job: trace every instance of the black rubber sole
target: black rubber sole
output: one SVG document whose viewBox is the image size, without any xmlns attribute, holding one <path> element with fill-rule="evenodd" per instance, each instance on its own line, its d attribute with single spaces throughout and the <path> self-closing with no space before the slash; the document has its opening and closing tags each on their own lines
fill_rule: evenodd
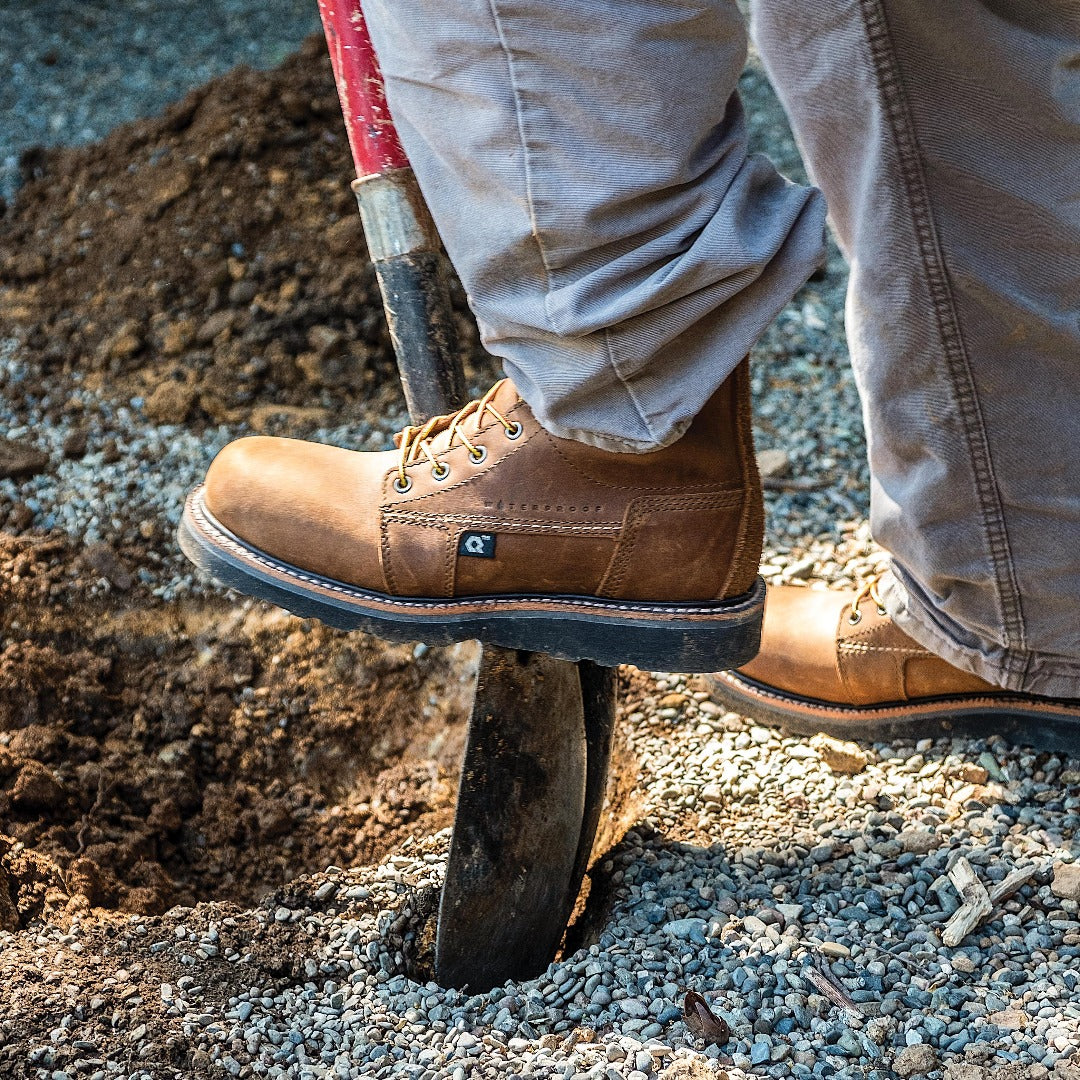
<svg viewBox="0 0 1080 1080">
<path fill-rule="evenodd" d="M 649 671 L 712 672 L 745 664 L 758 652 L 766 586 L 759 577 L 750 593 L 733 600 L 687 604 L 668 604 L 569 596 L 506 595 L 444 599 L 400 598 L 362 589 L 291 566 L 245 543 L 217 522 L 203 504 L 199 488 L 189 498 L 177 533 L 181 549 L 195 565 L 227 586 L 343 630 L 360 630 L 393 641 L 421 641 L 436 646 L 472 639 L 506 648 L 537 652 L 572 661 L 587 659 L 608 668 L 627 663 Z"/>
<path fill-rule="evenodd" d="M 801 697 L 757 682 L 733 671 L 723 671 L 706 679 L 713 700 L 732 711 L 796 735 L 812 735 L 821 732 L 838 738 L 869 742 L 887 742 L 898 738 L 915 739 L 958 736 L 983 737 L 998 735 L 1016 745 L 1080 755 L 1080 702 L 1058 700 L 1002 691 L 998 694 L 949 696 L 883 704 L 874 707 L 844 706 Z"/>
</svg>

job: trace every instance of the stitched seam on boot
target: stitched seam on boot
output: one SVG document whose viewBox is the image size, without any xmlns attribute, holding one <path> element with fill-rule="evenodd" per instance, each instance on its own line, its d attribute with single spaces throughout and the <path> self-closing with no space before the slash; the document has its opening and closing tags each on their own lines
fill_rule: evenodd
<svg viewBox="0 0 1080 1080">
<path fill-rule="evenodd" d="M 715 494 L 723 495 L 732 494 L 740 495 L 742 491 L 741 482 L 729 482 L 713 485 L 690 485 L 682 489 L 670 483 L 660 483 L 649 486 L 637 484 L 618 484 L 597 480 L 566 455 L 557 444 L 554 437 L 551 437 L 551 448 L 569 468 L 584 480 L 609 491 L 629 491 L 662 495 L 670 495 L 674 492 L 680 496 L 709 496 Z"/>
<path fill-rule="evenodd" d="M 741 458 L 744 499 L 737 537 L 728 571 L 720 590 L 714 598 L 719 600 L 728 594 L 736 570 L 744 556 L 751 522 L 754 512 L 754 495 L 762 499 L 761 486 L 753 441 L 752 424 L 746 410 L 739 408 L 740 391 L 750 396 L 749 377 L 749 361 L 745 357 L 736 368 L 731 377 L 736 380 L 734 389 L 736 421 L 736 438 Z M 754 560 L 755 568 L 760 564 L 761 549 L 759 544 Z"/>
<path fill-rule="evenodd" d="M 452 529 L 437 522 L 429 520 L 403 522 L 411 526 L 437 529 L 445 534 L 443 562 L 443 598 L 452 598 L 454 594 L 454 581 L 456 566 L 455 550 L 456 546 Z M 398 588 L 393 572 L 393 563 L 387 525 L 393 520 L 397 520 L 397 516 L 390 513 L 384 513 L 381 528 L 381 561 L 388 592 L 392 595 L 398 595 Z"/>
<path fill-rule="evenodd" d="M 854 703 L 856 699 L 865 695 L 853 691 L 856 684 L 853 668 L 858 667 L 857 654 L 862 653 L 873 653 L 894 654 L 901 650 L 885 647 L 861 646 L 857 643 L 849 644 L 839 642 L 837 652 L 837 664 L 841 679 L 841 683 L 848 698 Z M 893 677 L 898 697 L 890 691 L 887 699 L 898 701 L 908 700 L 900 662 L 894 665 Z"/>
<path fill-rule="evenodd" d="M 605 612 L 620 612 L 632 615 L 657 615 L 665 618 L 702 616 L 711 619 L 743 618 L 760 604 L 764 594 L 763 582 L 745 598 L 738 598 L 712 606 L 701 606 L 701 602 L 681 602 L 665 604 L 652 601 L 614 600 L 603 598 L 545 596 L 525 599 L 536 606 Z M 191 508 L 194 526 L 215 545 L 266 571 L 339 596 L 362 599 L 370 597 L 371 590 L 328 579 L 275 559 L 232 536 L 210 517 L 204 506 L 196 502 Z M 522 603 L 522 597 L 493 595 L 480 598 L 443 597 L 438 599 L 456 607 L 494 608 L 513 607 Z M 384 596 L 378 598 L 404 610 L 430 610 L 431 601 L 419 598 Z"/>
<path fill-rule="evenodd" d="M 741 492 L 701 495 L 690 495 L 670 497 L 648 497 L 636 500 L 628 508 L 627 519 L 609 565 L 597 588 L 597 596 L 612 596 L 623 586 L 636 545 L 638 528 L 654 513 L 729 509 L 741 499 Z"/>
<path fill-rule="evenodd" d="M 380 514 L 380 561 L 387 592 L 395 596 L 398 591 L 391 564 L 390 549 L 388 530 L 389 519 L 385 513 Z"/>
<path fill-rule="evenodd" d="M 882 0 L 859 0 L 883 109 L 890 125 L 912 215 L 923 270 L 937 322 L 946 369 L 961 419 L 975 479 L 976 493 L 982 512 L 982 525 L 995 575 L 995 594 L 1002 623 L 1010 640 L 1006 644 L 1026 651 L 1023 611 L 1002 504 L 966 345 L 953 299 L 950 277 L 930 203 L 921 152 Z M 1005 662 L 1012 676 L 1027 669 L 1028 658 L 1009 653 Z"/>
<path fill-rule="evenodd" d="M 468 515 L 428 514 L 408 511 L 388 513 L 387 517 L 405 524 L 436 524 L 445 523 L 447 527 L 466 526 L 466 531 L 498 531 L 509 533 L 529 533 L 542 534 L 546 532 L 609 538 L 621 529 L 621 523 L 580 525 L 555 522 L 533 522 L 522 520 L 513 521 L 487 518 L 480 514 Z"/>
<path fill-rule="evenodd" d="M 932 658 L 934 654 L 920 648 L 915 648 L 880 646 L 876 646 L 863 643 L 842 641 L 838 646 L 841 652 L 884 653 L 891 653 L 904 654 L 910 656 L 922 656 Z"/>
</svg>

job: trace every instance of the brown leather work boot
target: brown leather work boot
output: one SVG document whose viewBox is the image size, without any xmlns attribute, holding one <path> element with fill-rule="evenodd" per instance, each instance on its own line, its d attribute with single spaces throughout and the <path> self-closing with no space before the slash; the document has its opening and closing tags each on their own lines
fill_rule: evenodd
<svg viewBox="0 0 1080 1080">
<path fill-rule="evenodd" d="M 953 733 L 999 734 L 1022 744 L 1075 751 L 1080 748 L 1080 701 L 1065 701 L 1007 691 L 953 666 L 921 646 L 894 624 L 881 605 L 877 579 L 870 579 L 858 592 L 822 591 L 793 586 L 769 587 L 761 648 L 756 658 L 736 671 L 724 671 L 709 680 L 714 699 L 736 712 L 797 734 L 825 733 L 843 738 L 885 742 L 895 737 L 921 738 Z"/>
<path fill-rule="evenodd" d="M 225 447 L 187 503 L 178 538 L 194 563 L 232 587 L 344 629 L 361 629 L 384 637 L 441 644 L 469 638 L 568 658 L 675 671 L 708 671 L 745 662 L 757 651 L 765 585 L 757 575 L 764 517 L 750 429 L 748 372 L 745 360 L 675 445 L 649 454 L 612 453 L 546 433 L 507 379 L 457 413 L 399 433 L 397 451 L 361 453 L 319 444 L 267 437 L 244 438 Z"/>
</svg>

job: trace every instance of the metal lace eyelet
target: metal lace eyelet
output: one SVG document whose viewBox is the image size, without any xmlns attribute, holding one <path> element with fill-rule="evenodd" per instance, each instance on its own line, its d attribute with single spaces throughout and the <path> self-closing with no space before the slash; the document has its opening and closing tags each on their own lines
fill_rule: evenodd
<svg viewBox="0 0 1080 1080">
<path fill-rule="evenodd" d="M 450 474 L 450 467 L 444 463 L 440 463 L 439 465 L 433 466 L 431 473 L 434 479 L 438 481 L 444 481 Z"/>
<path fill-rule="evenodd" d="M 487 458 L 487 448 L 482 446 L 476 446 L 476 452 L 470 451 L 469 455 L 473 463 L 477 465 L 482 464 Z"/>
<path fill-rule="evenodd" d="M 885 618 L 888 614 L 887 610 L 883 606 L 878 606 L 877 611 L 878 615 Z"/>
<path fill-rule="evenodd" d="M 847 622 L 851 625 L 857 625 L 860 621 L 861 623 L 862 615 L 860 611 L 856 611 L 849 615 Z"/>
<path fill-rule="evenodd" d="M 394 491 L 400 494 L 404 494 L 411 490 L 413 483 L 412 479 L 407 476 L 402 484 L 400 477 L 395 477 L 392 483 L 392 487 Z"/>
<path fill-rule="evenodd" d="M 523 427 L 521 423 L 514 421 L 509 428 L 504 429 L 505 433 L 507 439 L 514 441 L 519 438 L 523 431 Z"/>
</svg>

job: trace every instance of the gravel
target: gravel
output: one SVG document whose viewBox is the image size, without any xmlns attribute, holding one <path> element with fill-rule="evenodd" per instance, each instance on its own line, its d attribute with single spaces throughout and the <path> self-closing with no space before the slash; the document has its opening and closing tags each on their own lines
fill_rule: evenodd
<svg viewBox="0 0 1080 1080">
<path fill-rule="evenodd" d="M 1054 894 L 1054 875 L 1073 866 L 1068 842 L 1080 820 L 1080 774 L 1062 759 L 1011 750 L 1001 742 L 929 741 L 863 747 L 867 764 L 855 776 L 828 767 L 827 752 L 724 713 L 682 677 L 652 676 L 625 702 L 625 724 L 640 773 L 639 819 L 593 873 L 602 919 L 591 940 L 532 980 L 475 994 L 411 980 L 406 973 L 419 897 L 440 886 L 449 834 L 412 839 L 381 866 L 311 875 L 254 911 L 222 916 L 219 904 L 177 910 L 161 918 L 130 917 L 108 946 L 131 970 L 148 953 L 173 971 L 117 1020 L 134 1044 L 182 1035 L 198 1074 L 288 1078 L 517 1076 L 618 1078 L 744 1075 L 848 1080 L 927 1075 L 989 1080 L 988 1066 L 1016 1065 L 1019 1077 L 1068 1079 L 1080 1042 L 1078 903 Z M 140 1075 L 92 1010 L 80 1005 L 60 1024 L 29 1075 L 49 1077 L 47 1054 L 75 1056 L 77 1075 Z M 960 901 L 946 873 L 961 855 L 990 888 L 1018 867 L 1034 874 L 955 949 L 942 946 L 941 929 Z M 48 927 L 18 946 L 47 976 L 81 945 L 84 931 L 78 919 L 67 933 Z M 701 993 L 733 1031 L 722 1047 L 697 1041 L 682 1022 L 682 998 L 687 989 Z M 276 976 L 257 943 L 286 932 L 298 978 Z M 969 768 L 986 753 L 1009 779 L 972 785 Z M 76 1040 L 103 1051 L 71 1051 Z M 220 992 L 223 969 L 234 990 Z"/>
</svg>

